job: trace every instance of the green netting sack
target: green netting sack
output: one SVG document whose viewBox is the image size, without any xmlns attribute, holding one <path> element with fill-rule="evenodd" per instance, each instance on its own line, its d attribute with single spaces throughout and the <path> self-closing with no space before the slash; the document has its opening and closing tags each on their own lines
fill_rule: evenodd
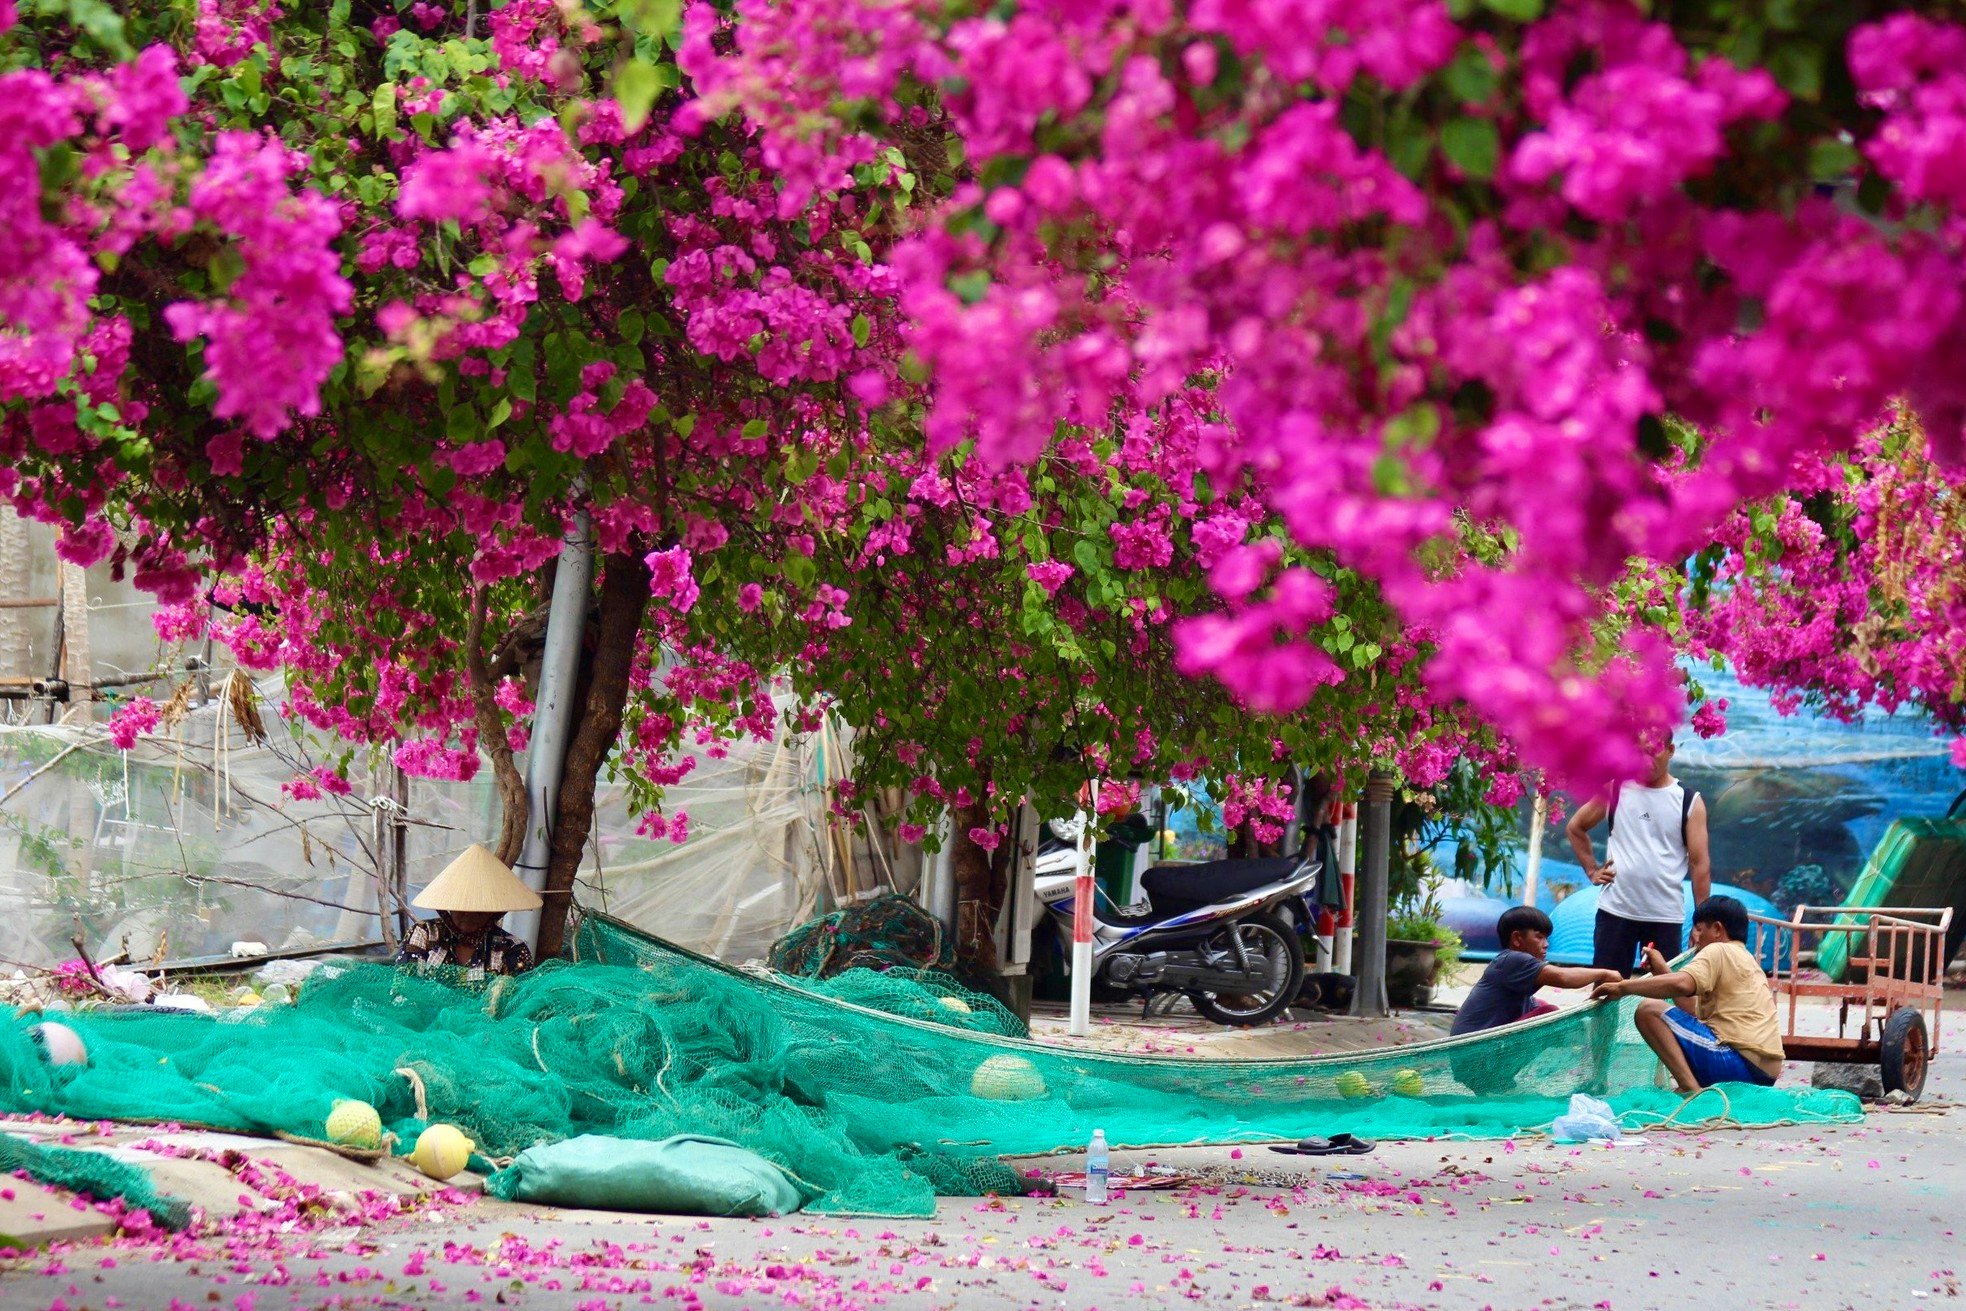
<svg viewBox="0 0 1966 1311">
<path fill-rule="evenodd" d="M 529 1148 L 508 1167 L 486 1179 L 486 1192 L 506 1200 L 650 1213 L 762 1217 L 785 1215 L 798 1211 L 810 1197 L 782 1168 L 726 1140 L 683 1134 L 652 1142 L 586 1134 L 564 1142 Z"/>
</svg>

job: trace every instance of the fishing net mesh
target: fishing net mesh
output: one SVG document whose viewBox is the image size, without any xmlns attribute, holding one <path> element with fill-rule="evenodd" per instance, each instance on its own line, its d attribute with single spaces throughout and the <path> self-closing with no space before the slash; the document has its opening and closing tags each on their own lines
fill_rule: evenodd
<svg viewBox="0 0 1966 1311">
<path fill-rule="evenodd" d="M 0 1175 L 22 1174 L 39 1183 L 103 1202 L 121 1200 L 129 1211 L 143 1210 L 160 1226 L 181 1230 L 189 1221 L 190 1209 L 186 1202 L 159 1192 L 148 1174 L 140 1168 L 95 1152 L 38 1144 L 7 1136 L 0 1136 Z M 10 1236 L 0 1236 L 0 1246 L 16 1247 Z"/>
<path fill-rule="evenodd" d="M 1344 1130 L 1371 1137 L 1499 1136 L 1548 1126 L 1573 1092 L 1603 1089 L 1629 1125 L 1726 1117 L 1743 1125 L 1859 1119 L 1860 1107 L 1848 1094 L 1731 1086 L 1688 1107 L 1654 1085 L 1655 1061 L 1631 1030 L 1631 1001 L 1558 1014 L 1466 1040 L 1294 1060 L 1235 1061 L 1126 1056 L 1047 1047 L 990 1030 L 996 1019 L 978 997 L 896 972 L 826 985 L 748 976 L 592 915 L 576 932 L 574 959 L 476 987 L 371 964 L 322 970 L 290 1004 L 219 1017 L 100 1011 L 63 1016 L 88 1044 L 89 1064 L 51 1068 L 33 1042 L 31 1015 L 0 1029 L 0 1101 L 7 1109 L 320 1137 L 337 1098 L 369 1101 L 406 1148 L 427 1122 L 457 1123 L 494 1158 L 585 1132 L 653 1140 L 686 1131 L 732 1139 L 784 1167 L 821 1192 L 813 1210 L 878 1215 L 926 1215 L 936 1196 L 1017 1191 L 1019 1179 L 999 1158 L 1080 1147 L 1098 1126 L 1117 1148 L 1271 1141 Z"/>
</svg>

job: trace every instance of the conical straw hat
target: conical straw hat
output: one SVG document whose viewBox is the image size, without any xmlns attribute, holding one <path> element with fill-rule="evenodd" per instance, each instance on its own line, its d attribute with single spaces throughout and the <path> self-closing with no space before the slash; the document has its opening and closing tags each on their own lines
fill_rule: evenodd
<svg viewBox="0 0 1966 1311">
<path fill-rule="evenodd" d="M 440 873 L 411 903 L 421 909 L 474 913 L 502 913 L 542 907 L 542 899 L 524 884 L 508 867 L 482 845 L 473 844 Z"/>
</svg>

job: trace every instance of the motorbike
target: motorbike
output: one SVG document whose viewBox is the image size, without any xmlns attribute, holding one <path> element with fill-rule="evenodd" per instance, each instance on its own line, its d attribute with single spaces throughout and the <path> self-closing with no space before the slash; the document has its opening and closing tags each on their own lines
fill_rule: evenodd
<svg viewBox="0 0 1966 1311">
<path fill-rule="evenodd" d="M 1158 996 L 1186 995 L 1201 1016 L 1224 1026 L 1253 1026 L 1270 1022 L 1296 1000 L 1306 976 L 1300 922 L 1307 915 L 1321 865 L 1307 854 L 1297 858 L 1230 860 L 1150 868 L 1141 878 L 1148 905 L 1144 911 L 1123 910 L 1095 890 L 1092 924 L 1093 983 L 1138 998 L 1150 1009 Z M 1036 896 L 1067 945 L 1072 939 L 1078 854 L 1070 844 L 1040 847 L 1034 873 Z"/>
</svg>

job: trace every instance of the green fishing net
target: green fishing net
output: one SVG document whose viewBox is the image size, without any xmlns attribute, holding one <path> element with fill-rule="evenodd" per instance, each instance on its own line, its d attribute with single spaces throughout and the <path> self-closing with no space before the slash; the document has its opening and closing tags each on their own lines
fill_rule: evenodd
<svg viewBox="0 0 1966 1311">
<path fill-rule="evenodd" d="M 1475 1037 L 1374 1052 L 1287 1060 L 1229 1061 L 1090 1053 L 932 1022 L 955 993 L 890 972 L 879 979 L 895 1014 L 732 970 L 591 915 L 576 931 L 574 959 L 474 988 L 374 964 L 321 971 L 291 1004 L 212 1018 L 137 1010 L 68 1015 L 90 1050 L 88 1066 L 49 1067 L 31 1039 L 32 1016 L 0 1027 L 0 1107 L 92 1118 L 180 1123 L 319 1138 L 336 1098 L 370 1101 L 406 1146 L 428 1121 L 456 1123 L 496 1157 L 585 1132 L 654 1140 L 686 1132 L 730 1139 L 781 1165 L 820 1193 L 812 1209 L 836 1213 L 927 1215 L 936 1196 L 1017 1190 L 1020 1181 L 998 1158 L 1081 1147 L 1098 1127 L 1116 1148 L 1272 1141 L 1344 1130 L 1371 1137 L 1496 1136 L 1547 1127 L 1576 1091 L 1603 1090 L 1629 1126 L 1723 1118 L 1742 1125 L 1859 1120 L 1861 1106 L 1848 1094 L 1728 1086 L 1689 1105 L 1654 1085 L 1656 1062 L 1630 1026 L 1631 1001 L 1560 1013 Z M 892 999 L 913 985 L 912 1012 Z"/>
<path fill-rule="evenodd" d="M 890 893 L 804 923 L 773 944 L 766 961 L 775 972 L 806 979 L 826 979 L 851 969 L 882 970 L 892 968 L 947 971 L 954 966 L 954 948 L 946 939 L 940 923 L 912 900 Z"/>
<path fill-rule="evenodd" d="M 97 1152 L 43 1145 L 0 1134 L 0 1175 L 24 1174 L 35 1182 L 103 1202 L 121 1199 L 129 1210 L 145 1210 L 156 1224 L 169 1229 L 182 1229 L 190 1220 L 190 1204 L 159 1191 L 147 1171 Z"/>
</svg>

